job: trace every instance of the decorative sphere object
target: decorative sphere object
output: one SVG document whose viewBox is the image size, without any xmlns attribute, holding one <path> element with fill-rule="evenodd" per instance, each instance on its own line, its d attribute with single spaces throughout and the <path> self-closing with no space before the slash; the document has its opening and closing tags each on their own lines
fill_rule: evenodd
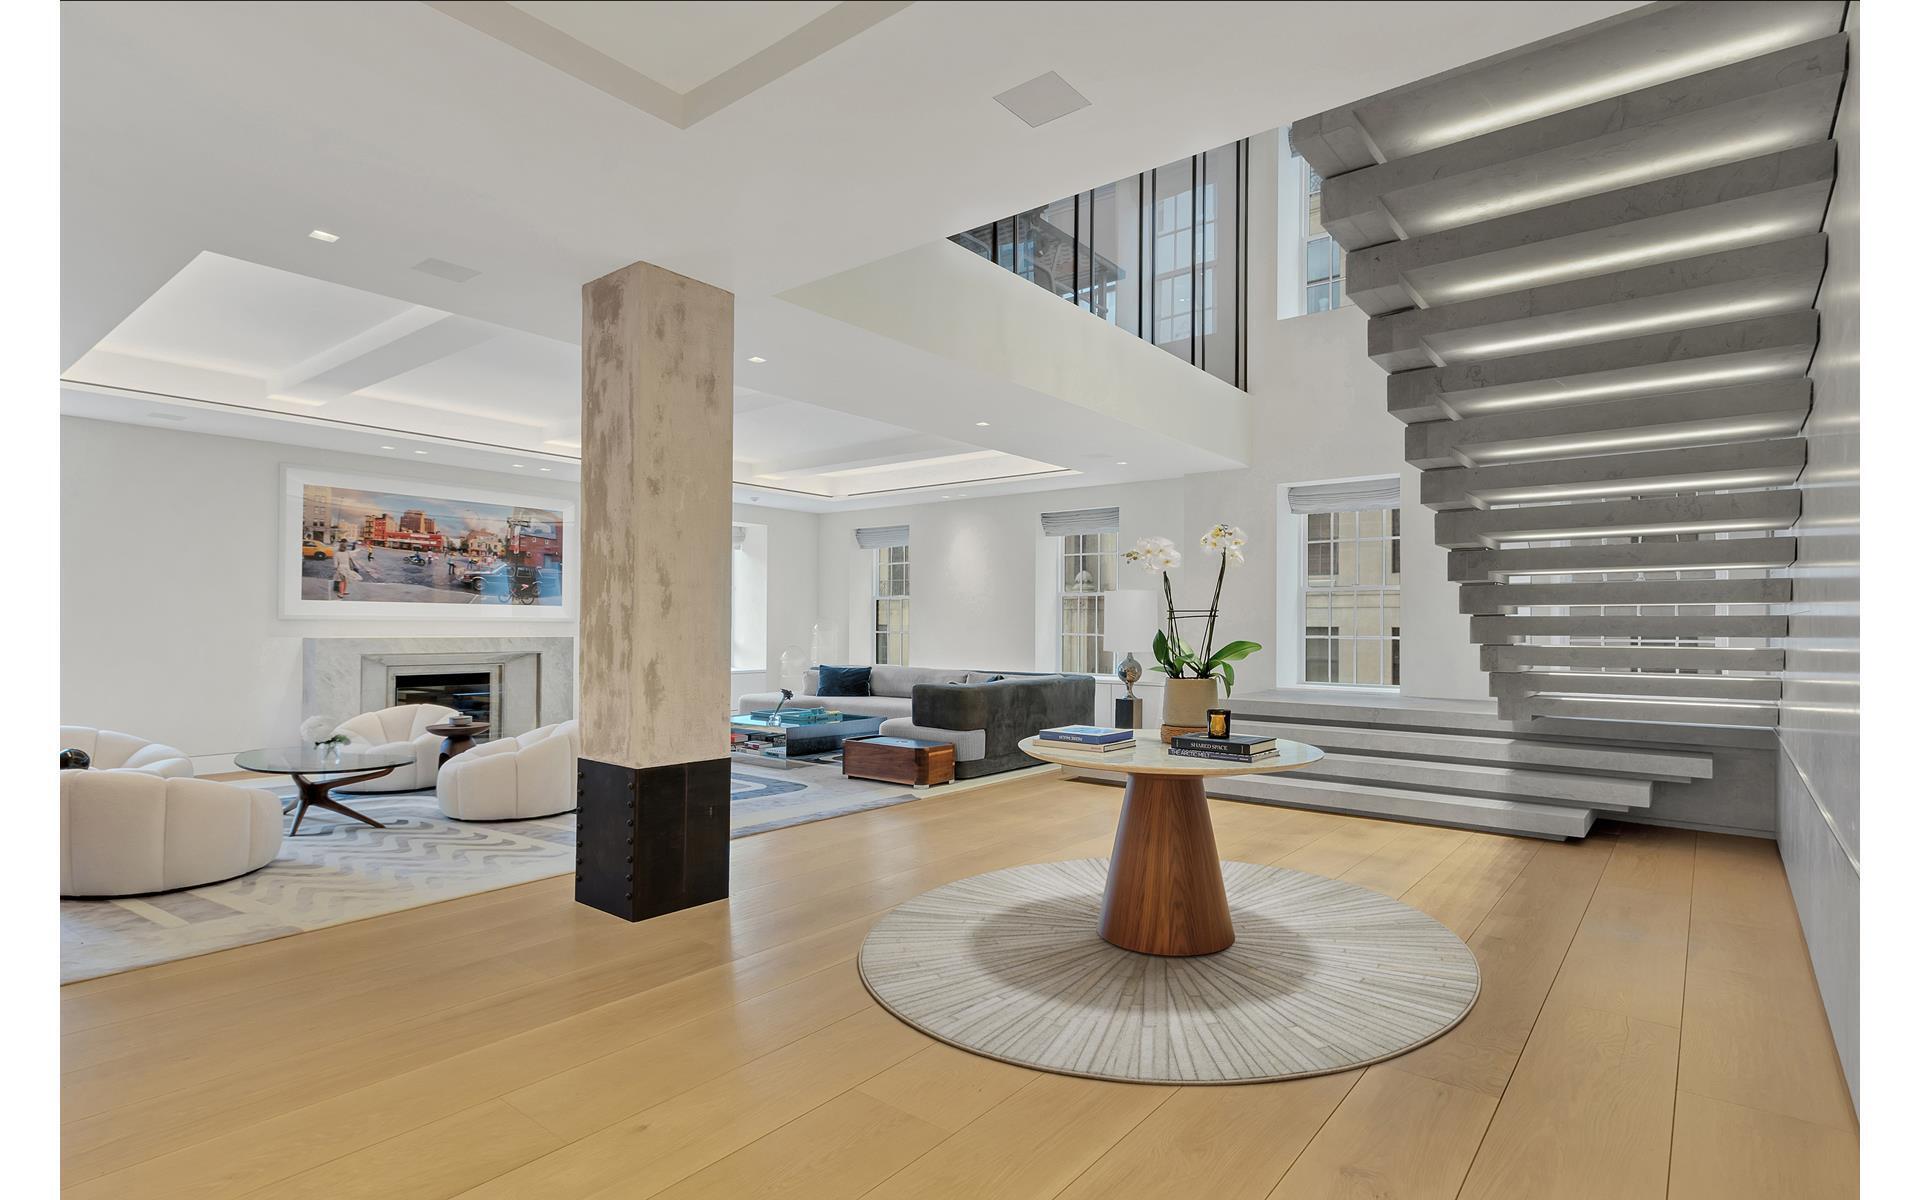
<svg viewBox="0 0 1920 1200">
<path fill-rule="evenodd" d="M 73 747 L 60 751 L 60 770 L 84 770 L 89 768 L 91 760 L 89 754 Z"/>
<path fill-rule="evenodd" d="M 1123 659 L 1115 666 L 1115 674 L 1125 686 L 1128 698 L 1133 697 L 1133 685 L 1142 677 L 1143 671 L 1142 665 L 1133 656 L 1129 650 Z"/>
</svg>

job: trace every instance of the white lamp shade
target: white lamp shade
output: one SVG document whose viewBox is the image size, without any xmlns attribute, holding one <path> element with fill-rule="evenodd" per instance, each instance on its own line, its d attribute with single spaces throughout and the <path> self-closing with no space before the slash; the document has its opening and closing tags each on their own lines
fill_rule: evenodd
<svg viewBox="0 0 1920 1200">
<path fill-rule="evenodd" d="M 1130 652 L 1145 665 L 1152 663 L 1152 645 L 1163 616 L 1160 592 L 1143 589 L 1123 589 L 1106 595 L 1104 645 L 1117 662 Z"/>
</svg>

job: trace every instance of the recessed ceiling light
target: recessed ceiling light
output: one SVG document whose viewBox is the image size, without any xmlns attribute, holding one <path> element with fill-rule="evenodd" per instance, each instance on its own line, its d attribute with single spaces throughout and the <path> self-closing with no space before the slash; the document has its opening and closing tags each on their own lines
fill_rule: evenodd
<svg viewBox="0 0 1920 1200">
<path fill-rule="evenodd" d="M 382 445 L 380 448 L 383 450 L 393 450 L 397 448 L 391 445 Z"/>
<path fill-rule="evenodd" d="M 1128 462 L 1125 460 L 1118 460 L 1115 465 L 1123 466 L 1128 465 Z"/>
<path fill-rule="evenodd" d="M 333 243 L 339 240 L 340 236 L 324 230 L 314 229 L 307 236 L 312 239 L 326 243 Z"/>
<path fill-rule="evenodd" d="M 760 364 L 764 363 L 768 360 L 760 355 L 748 356 L 747 362 L 755 364 Z"/>
<path fill-rule="evenodd" d="M 183 415 L 158 411 L 154 411 L 147 414 L 150 419 L 167 421 L 172 422 L 184 422 L 187 418 Z"/>
<path fill-rule="evenodd" d="M 413 270 L 458 284 L 463 284 L 478 276 L 481 272 L 476 269 L 437 258 L 429 257 L 414 265 Z"/>
<path fill-rule="evenodd" d="M 426 455 L 430 452 L 424 449 L 416 449 L 412 452 L 417 455 Z"/>
<path fill-rule="evenodd" d="M 989 427 L 991 423 L 984 421 L 975 422 L 976 427 Z"/>
<path fill-rule="evenodd" d="M 524 464 L 517 463 L 513 463 L 512 466 L 516 469 L 524 469 Z"/>
<path fill-rule="evenodd" d="M 551 471 L 551 467 L 543 466 L 539 468 L 540 471 L 547 472 Z"/>
<path fill-rule="evenodd" d="M 949 495 L 942 495 L 940 498 L 943 500 L 950 499 L 953 497 Z"/>
</svg>

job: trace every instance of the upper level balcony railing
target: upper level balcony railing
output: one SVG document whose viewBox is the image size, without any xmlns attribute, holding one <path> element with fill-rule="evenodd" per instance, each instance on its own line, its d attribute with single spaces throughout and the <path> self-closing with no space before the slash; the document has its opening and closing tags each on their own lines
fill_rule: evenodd
<svg viewBox="0 0 1920 1200">
<path fill-rule="evenodd" d="M 1247 186 L 1249 145 L 1244 139 L 954 235 L 951 240 L 1121 328 L 1238 387 L 1246 389 Z"/>
</svg>

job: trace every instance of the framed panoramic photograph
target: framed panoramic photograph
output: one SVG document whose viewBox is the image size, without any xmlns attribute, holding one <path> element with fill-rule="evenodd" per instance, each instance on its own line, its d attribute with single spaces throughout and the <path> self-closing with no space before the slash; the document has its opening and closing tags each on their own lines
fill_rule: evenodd
<svg viewBox="0 0 1920 1200">
<path fill-rule="evenodd" d="M 578 586 L 575 505 L 565 500 L 287 466 L 283 467 L 282 528 L 279 551 L 281 613 L 287 617 L 467 620 L 571 620 L 576 616 Z"/>
</svg>

